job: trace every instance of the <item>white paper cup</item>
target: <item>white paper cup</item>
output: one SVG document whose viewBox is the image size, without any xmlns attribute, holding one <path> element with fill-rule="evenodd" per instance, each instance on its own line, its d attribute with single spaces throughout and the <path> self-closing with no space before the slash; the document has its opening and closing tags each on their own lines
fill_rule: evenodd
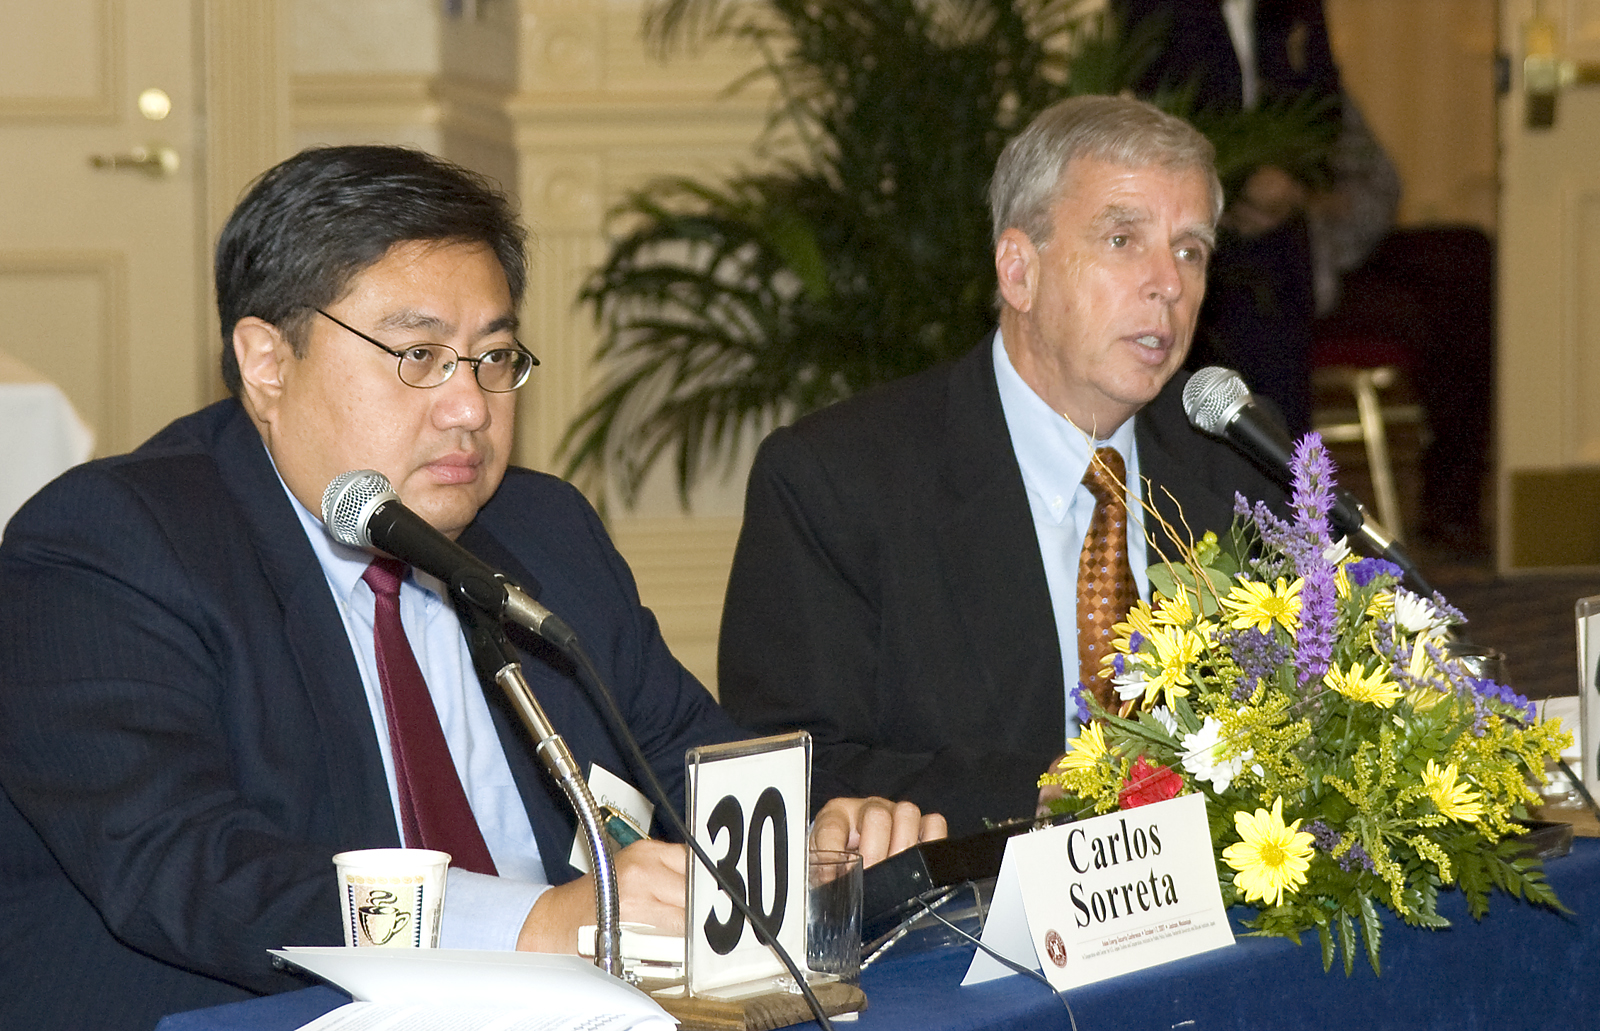
<svg viewBox="0 0 1600 1031">
<path fill-rule="evenodd" d="M 437 948 L 440 919 L 446 884 L 446 871 L 451 858 L 448 853 L 425 849 L 385 848 L 343 852 L 334 856 L 342 905 L 346 945 L 352 947 Z"/>
<path fill-rule="evenodd" d="M 834 976 L 853 986 L 859 982 L 861 961 L 863 889 L 863 860 L 859 853 L 822 850 L 812 850 L 808 853 L 807 964 L 811 971 Z"/>
</svg>

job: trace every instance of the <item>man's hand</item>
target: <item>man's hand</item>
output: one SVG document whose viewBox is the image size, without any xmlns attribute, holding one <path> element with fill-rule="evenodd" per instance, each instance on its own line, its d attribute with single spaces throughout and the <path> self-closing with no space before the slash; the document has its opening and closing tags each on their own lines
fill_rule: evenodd
<svg viewBox="0 0 1600 1031">
<path fill-rule="evenodd" d="M 1052 784 L 1040 787 L 1036 806 L 1035 817 L 1046 817 L 1052 814 L 1051 803 L 1066 798 L 1066 792 L 1060 786 Z M 1061 762 L 1068 753 L 1063 753 L 1050 763 L 1046 768 L 1046 773 L 1053 773 L 1059 771 Z"/>
<path fill-rule="evenodd" d="M 1277 166 L 1262 166 L 1251 173 L 1239 194 L 1224 213 L 1222 222 L 1245 237 L 1254 237 L 1275 229 L 1295 214 L 1305 209 L 1310 198 L 1308 187 Z"/>
<path fill-rule="evenodd" d="M 663 930 L 682 933 L 685 925 L 684 902 L 688 852 L 685 846 L 646 839 L 639 841 L 616 853 L 616 862 L 621 920 L 652 925 Z M 550 889 L 542 894 L 529 913 L 519 937 L 517 948 L 523 951 L 576 953 L 578 928 L 596 923 L 595 892 L 592 874 Z"/>
<path fill-rule="evenodd" d="M 893 803 L 881 798 L 835 799 L 825 805 L 813 824 L 812 848 L 860 851 L 867 866 L 918 842 L 946 836 L 945 818 L 937 814 L 923 815 L 914 803 Z M 616 854 L 621 920 L 648 924 L 666 931 L 682 933 L 685 925 L 684 900 L 688 858 L 687 847 L 648 839 L 636 842 Z M 576 953 L 578 928 L 596 923 L 593 877 L 586 876 L 546 891 L 532 907 L 522 927 L 517 946 L 522 951 Z"/>
<path fill-rule="evenodd" d="M 826 803 L 814 821 L 811 836 L 811 847 L 817 849 L 855 851 L 863 855 L 864 865 L 870 866 L 918 842 L 942 838 L 948 834 L 945 818 L 938 814 L 923 814 L 917 806 L 908 802 L 894 803 L 880 797 L 863 798 L 835 798 Z"/>
</svg>

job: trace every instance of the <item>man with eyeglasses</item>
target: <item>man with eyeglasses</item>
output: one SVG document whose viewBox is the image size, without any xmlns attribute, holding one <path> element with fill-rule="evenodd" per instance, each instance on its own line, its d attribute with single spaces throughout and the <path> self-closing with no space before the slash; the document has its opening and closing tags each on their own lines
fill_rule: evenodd
<svg viewBox="0 0 1600 1031">
<path fill-rule="evenodd" d="M 509 464 L 517 390 L 538 361 L 515 336 L 526 273 L 523 231 L 504 198 L 475 175 L 419 152 L 379 146 L 305 151 L 262 176 L 235 210 L 216 248 L 223 377 L 234 397 L 177 421 L 133 453 L 79 467 L 42 491 L 10 523 L 0 550 L 0 810 L 0 1028 L 149 1028 L 164 1014 L 305 985 L 271 966 L 270 948 L 343 942 L 331 855 L 352 848 L 432 844 L 428 810 L 436 788 L 464 815 L 462 855 L 449 875 L 442 946 L 574 951 L 577 926 L 594 921 L 592 885 L 568 865 L 574 820 L 497 689 L 480 685 L 447 594 L 434 579 L 332 541 L 318 518 L 324 487 L 349 469 L 381 471 L 411 511 L 512 577 L 577 630 L 668 791 L 681 793 L 685 747 L 746 736 L 669 653 L 595 513 L 569 484 Z M 517 639 L 531 687 L 586 771 L 591 762 L 629 780 L 637 779 L 562 657 L 531 636 Z M 644 839 L 618 853 L 623 919 L 681 928 L 686 857 L 682 846 Z M 869 860 L 943 830 L 940 818 L 875 799 L 831 801 L 817 820 L 818 845 L 858 845 Z M 444 762 L 421 780 L 411 778 L 418 732 L 441 744 Z M 391 700 L 399 682 L 420 683 L 422 713 Z M 391 625 L 417 677 L 401 673 Z"/>
</svg>

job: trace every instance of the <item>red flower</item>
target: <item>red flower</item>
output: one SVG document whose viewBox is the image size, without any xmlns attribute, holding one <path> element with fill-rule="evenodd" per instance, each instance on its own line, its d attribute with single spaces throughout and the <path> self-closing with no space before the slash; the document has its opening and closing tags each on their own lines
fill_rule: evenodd
<svg viewBox="0 0 1600 1031">
<path fill-rule="evenodd" d="M 1151 766 L 1144 756 L 1139 756 L 1130 772 L 1129 777 L 1118 795 L 1121 809 L 1129 809 L 1170 799 L 1176 796 L 1183 790 L 1184 784 L 1182 777 L 1165 766 Z"/>
</svg>

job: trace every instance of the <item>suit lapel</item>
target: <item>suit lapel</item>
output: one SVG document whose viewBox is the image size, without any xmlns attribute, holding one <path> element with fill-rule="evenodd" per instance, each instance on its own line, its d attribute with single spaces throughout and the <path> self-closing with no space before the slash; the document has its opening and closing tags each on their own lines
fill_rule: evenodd
<svg viewBox="0 0 1600 1031">
<path fill-rule="evenodd" d="M 1064 708 L 1061 657 L 1051 602 L 1025 491 L 1005 423 L 993 371 L 991 338 L 956 364 L 949 379 L 942 446 L 942 509 L 949 514 L 939 523 L 938 544 L 943 568 L 947 571 L 951 600 L 991 686 L 1016 702 L 1021 691 L 1033 695 L 1050 711 L 1060 714 Z M 1058 715 L 1051 726 L 1063 723 Z"/>
<path fill-rule="evenodd" d="M 1232 522 L 1233 491 L 1219 492 L 1197 470 L 1194 460 L 1194 437 L 1198 431 L 1192 429 L 1182 415 L 1171 416 L 1165 411 L 1171 397 L 1179 393 L 1186 376 L 1179 374 L 1158 399 L 1135 416 L 1140 475 L 1145 479 L 1145 505 L 1153 506 L 1161 519 L 1147 519 L 1147 534 L 1152 550 L 1149 561 L 1155 562 L 1161 554 L 1176 560 L 1190 541 L 1179 542 L 1160 525 L 1163 521 L 1182 537 L 1192 530 L 1196 536 L 1214 528 L 1220 536 Z M 1173 498 L 1183 498 L 1182 509 Z"/>
<path fill-rule="evenodd" d="M 321 751 L 329 782 L 335 788 L 329 801 L 341 829 L 351 842 L 400 844 L 390 796 L 371 714 L 345 629 L 315 554 L 273 468 L 257 431 L 241 410 L 220 431 L 213 452 L 223 483 L 238 502 L 264 577 L 282 611 L 285 638 L 319 725 L 306 739 L 332 743 Z"/>
</svg>

